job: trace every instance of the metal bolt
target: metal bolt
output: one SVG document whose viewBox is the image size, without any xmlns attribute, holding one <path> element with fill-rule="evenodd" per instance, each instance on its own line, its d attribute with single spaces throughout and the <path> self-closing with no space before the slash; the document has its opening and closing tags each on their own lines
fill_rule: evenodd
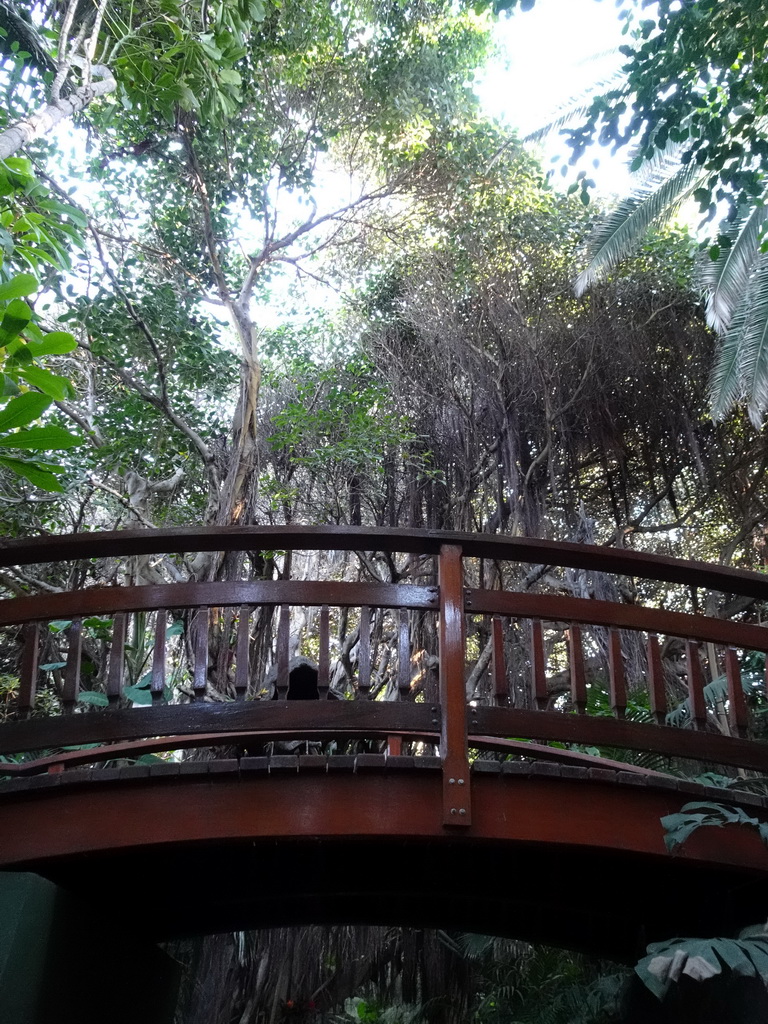
<svg viewBox="0 0 768 1024">
<path fill-rule="evenodd" d="M 436 707 L 431 707 L 431 713 L 433 714 L 437 714 L 438 710 L 438 708 Z"/>
<path fill-rule="evenodd" d="M 465 779 L 462 778 L 458 779 L 458 785 L 464 785 L 464 780 Z"/>
<path fill-rule="evenodd" d="M 450 812 L 452 815 L 456 815 L 457 813 L 457 809 L 452 807 Z"/>
<path fill-rule="evenodd" d="M 450 778 L 449 780 L 449 784 L 455 784 L 455 780 L 456 781 L 454 778 Z"/>
<path fill-rule="evenodd" d="M 461 808 L 459 812 L 459 813 L 461 816 L 465 816 L 467 812 L 466 813 L 466 809 L 462 808 Z"/>
</svg>

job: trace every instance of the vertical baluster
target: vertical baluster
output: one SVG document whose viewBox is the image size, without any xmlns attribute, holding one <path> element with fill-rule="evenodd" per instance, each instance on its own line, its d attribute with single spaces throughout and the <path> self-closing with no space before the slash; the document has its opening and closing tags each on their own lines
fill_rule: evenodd
<svg viewBox="0 0 768 1024">
<path fill-rule="evenodd" d="M 240 606 L 237 633 L 235 683 L 236 700 L 240 701 L 244 699 L 247 693 L 249 676 L 250 642 L 250 606 Z"/>
<path fill-rule="evenodd" d="M 65 712 L 71 712 L 76 704 L 79 690 L 82 647 L 82 619 L 74 619 L 68 629 L 68 636 L 69 646 L 64 675 L 64 681 L 62 693 L 62 703 Z"/>
<path fill-rule="evenodd" d="M 736 651 L 732 648 L 727 648 L 725 652 L 725 665 L 728 691 L 729 713 L 729 721 L 732 733 L 743 738 L 747 735 L 748 716 L 739 663 Z"/>
<path fill-rule="evenodd" d="M 667 707 L 666 685 L 660 652 L 658 637 L 654 634 L 649 634 L 647 647 L 648 678 L 650 709 L 658 725 L 664 725 L 666 721 Z"/>
<path fill-rule="evenodd" d="M 290 620 L 290 610 L 288 605 L 281 605 L 279 615 L 277 645 L 277 675 L 276 686 L 279 700 L 287 700 L 289 680 L 289 642 Z"/>
<path fill-rule="evenodd" d="M 462 826 L 471 824 L 470 783 L 467 742 L 466 692 L 464 675 L 466 658 L 464 596 L 461 548 L 457 545 L 442 545 L 439 559 L 440 615 L 440 666 L 441 734 L 440 752 L 443 778 L 443 811 L 445 824 Z"/>
<path fill-rule="evenodd" d="M 40 623 L 27 623 L 23 629 L 23 647 L 20 670 L 18 708 L 22 716 L 27 717 L 34 707 L 37 688 L 39 669 Z"/>
<path fill-rule="evenodd" d="M 620 635 L 618 631 L 610 630 L 609 651 L 610 697 L 612 710 L 615 717 L 621 719 L 625 718 L 627 701 L 626 694 L 626 685 Z"/>
<path fill-rule="evenodd" d="M 109 661 L 106 692 L 111 707 L 117 706 L 122 693 L 125 644 L 127 629 L 127 613 L 117 613 L 114 617 L 113 633 Z"/>
<path fill-rule="evenodd" d="M 194 650 L 193 697 L 195 701 L 203 701 L 206 691 L 208 668 L 208 656 L 210 608 L 200 608 L 195 617 L 195 624 L 196 628 Z"/>
<path fill-rule="evenodd" d="M 495 615 L 492 619 L 492 669 L 494 702 L 495 706 L 506 706 L 510 703 L 509 696 L 509 683 L 507 677 L 504 656 L 504 640 L 502 619 Z"/>
<path fill-rule="evenodd" d="M 160 609 L 156 613 L 154 646 L 152 666 L 151 685 L 151 695 L 153 703 L 160 701 L 163 697 L 165 686 L 166 656 L 167 613 L 166 609 Z"/>
<path fill-rule="evenodd" d="M 358 667 L 358 693 L 363 697 L 368 697 L 371 685 L 370 672 L 370 657 L 371 653 L 370 642 L 371 623 L 369 607 L 365 606 L 361 608 L 359 634 Z"/>
<path fill-rule="evenodd" d="M 387 752 L 389 756 L 400 756 L 402 753 L 402 737 L 398 735 L 389 735 L 387 738 Z"/>
<path fill-rule="evenodd" d="M 546 677 L 546 665 L 542 623 L 538 619 L 531 622 L 532 668 L 533 697 L 538 710 L 546 710 L 549 699 Z"/>
<path fill-rule="evenodd" d="M 686 655 L 688 674 L 689 701 L 693 726 L 697 729 L 703 729 L 706 724 L 706 705 L 704 695 L 704 681 L 701 663 L 699 655 L 699 645 L 693 641 L 686 641 Z"/>
<path fill-rule="evenodd" d="M 578 713 L 583 715 L 586 711 L 587 700 L 586 681 L 583 653 L 583 645 L 581 629 L 578 625 L 571 625 L 568 634 L 568 642 L 570 669 L 571 693 L 573 703 Z"/>
<path fill-rule="evenodd" d="M 408 609 L 400 609 L 399 614 L 398 639 L 398 688 L 400 700 L 405 700 L 409 697 L 411 677 Z"/>
<path fill-rule="evenodd" d="M 319 634 L 318 681 L 319 700 L 328 699 L 330 678 L 330 661 L 329 648 L 330 644 L 329 625 L 329 609 L 327 605 L 323 605 L 320 611 Z"/>
</svg>

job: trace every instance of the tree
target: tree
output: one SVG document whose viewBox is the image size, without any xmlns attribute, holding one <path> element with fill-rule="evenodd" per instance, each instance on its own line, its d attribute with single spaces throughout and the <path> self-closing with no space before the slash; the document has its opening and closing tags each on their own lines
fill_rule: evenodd
<svg viewBox="0 0 768 1024">
<path fill-rule="evenodd" d="M 684 4 L 661 0 L 652 15 L 638 22 L 630 44 L 621 48 L 627 58 L 621 84 L 593 100 L 583 124 L 567 132 L 575 160 L 595 141 L 618 148 L 632 144 L 634 170 L 646 167 L 646 177 L 636 192 L 617 206 L 595 233 L 587 250 L 588 265 L 577 281 L 579 291 L 610 271 L 632 248 L 651 224 L 671 216 L 685 198 L 694 197 L 707 220 L 713 220 L 726 205 L 727 214 L 701 265 L 700 279 L 708 295 L 707 320 L 724 337 L 711 378 L 711 415 L 720 420 L 739 399 L 746 398 L 753 423 L 759 427 L 768 408 L 768 264 L 764 253 L 768 144 L 765 128 L 766 60 L 765 3 L 760 0 L 688 0 Z"/>
</svg>

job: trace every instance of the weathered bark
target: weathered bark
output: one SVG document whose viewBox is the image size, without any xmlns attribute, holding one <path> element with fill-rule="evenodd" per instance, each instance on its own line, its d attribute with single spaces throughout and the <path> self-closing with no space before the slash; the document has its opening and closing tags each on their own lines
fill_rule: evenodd
<svg viewBox="0 0 768 1024">
<path fill-rule="evenodd" d="M 83 85 L 65 97 L 49 103 L 31 117 L 18 122 L 0 133 L 0 160 L 6 159 L 35 138 L 49 131 L 64 119 L 72 116 L 85 108 L 96 98 L 113 92 L 116 88 L 116 82 L 110 70 L 104 65 L 96 65 L 91 66 L 92 80 L 89 85 Z"/>
</svg>

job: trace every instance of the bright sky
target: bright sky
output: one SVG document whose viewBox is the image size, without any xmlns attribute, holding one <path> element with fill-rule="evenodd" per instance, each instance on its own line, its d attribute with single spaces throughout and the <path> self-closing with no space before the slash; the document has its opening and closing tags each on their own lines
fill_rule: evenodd
<svg viewBox="0 0 768 1024">
<path fill-rule="evenodd" d="M 477 90 L 483 104 L 490 114 L 508 123 L 524 135 L 548 123 L 559 110 L 585 94 L 591 87 L 608 79 L 620 66 L 624 58 L 616 50 L 627 39 L 621 34 L 622 24 L 612 0 L 538 0 L 532 11 L 517 11 L 510 17 L 501 19 L 494 30 L 500 53 L 487 72 Z M 602 192 L 623 194 L 627 189 L 628 179 L 626 150 L 612 156 L 609 148 L 601 147 L 590 153 L 589 172 Z M 556 135 L 541 149 L 545 167 L 559 167 L 562 162 L 550 163 L 553 157 L 567 157 L 569 152 L 562 138 Z M 598 158 L 601 166 L 594 168 L 590 162 Z M 565 181 L 573 180 L 570 173 Z"/>
</svg>

